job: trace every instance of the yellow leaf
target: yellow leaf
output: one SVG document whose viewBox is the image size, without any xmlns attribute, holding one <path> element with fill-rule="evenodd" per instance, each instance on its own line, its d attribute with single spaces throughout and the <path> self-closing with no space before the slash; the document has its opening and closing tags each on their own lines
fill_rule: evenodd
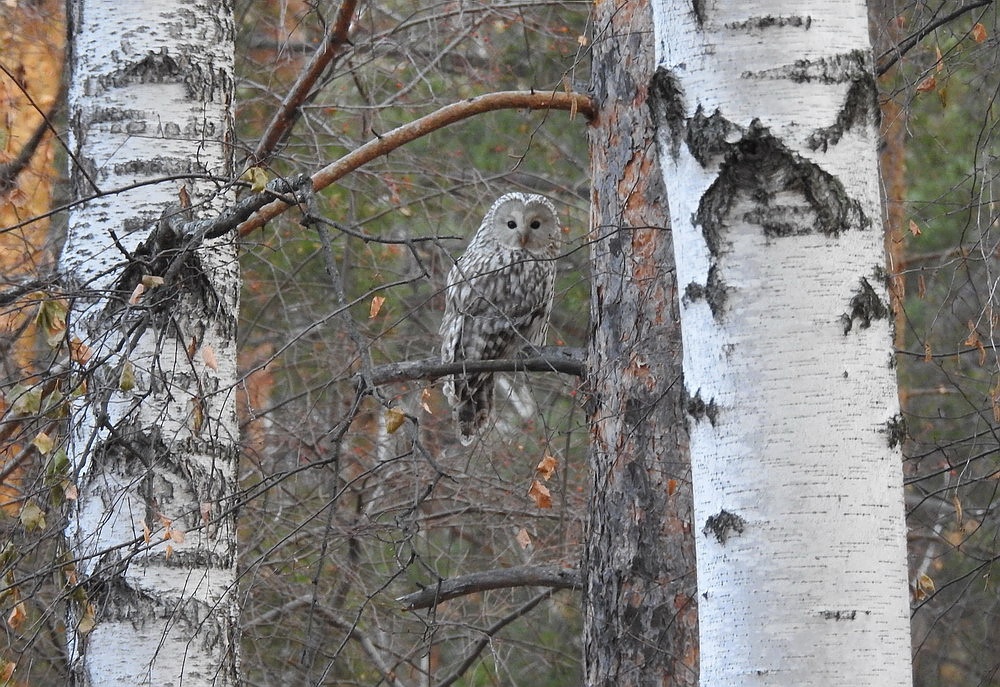
<svg viewBox="0 0 1000 687">
<path fill-rule="evenodd" d="M 960 500 L 957 495 L 953 495 L 952 500 L 953 506 L 955 510 L 957 524 L 960 526 L 963 524 L 963 508 Z"/>
<path fill-rule="evenodd" d="M 918 589 L 928 593 L 933 593 L 936 589 L 935 584 L 931 578 L 926 574 L 922 573 L 919 577 L 917 583 Z"/>
<path fill-rule="evenodd" d="M 201 349 L 202 357 L 207 367 L 215 371 L 218 371 L 218 364 L 214 349 L 212 346 L 205 344 Z"/>
<path fill-rule="evenodd" d="M 66 330 L 66 317 L 68 308 L 65 301 L 53 298 L 47 298 L 41 302 L 36 318 L 36 323 L 44 332 L 47 344 L 53 348 L 61 342 Z"/>
<path fill-rule="evenodd" d="M 936 56 L 936 63 L 935 68 L 936 72 L 940 73 L 943 69 L 943 56 L 939 46 L 935 46 Z"/>
<path fill-rule="evenodd" d="M 972 28 L 970 33 L 972 37 L 975 42 L 980 43 L 984 42 L 987 38 L 987 33 L 986 29 L 982 23 L 976 23 Z"/>
<path fill-rule="evenodd" d="M 32 442 L 35 447 L 42 455 L 46 455 L 51 451 L 54 446 L 54 440 L 44 432 L 39 432 Z"/>
<path fill-rule="evenodd" d="M 372 299 L 370 306 L 369 318 L 373 319 L 377 316 L 381 309 L 385 301 L 385 297 L 376 295 Z"/>
<path fill-rule="evenodd" d="M 128 392 L 135 388 L 136 382 L 133 364 L 130 361 L 126 360 L 123 364 L 119 379 L 119 388 L 121 391 Z"/>
<path fill-rule="evenodd" d="M 33 501 L 29 501 L 25 503 L 20 512 L 20 520 L 25 529 L 29 531 L 44 529 L 46 525 L 44 511 Z"/>
<path fill-rule="evenodd" d="M 554 457 L 548 454 L 546 454 L 536 467 L 536 474 L 544 480 L 547 481 L 553 476 L 558 466 L 558 460 Z"/>
<path fill-rule="evenodd" d="M 240 178 L 241 181 L 250 182 L 252 193 L 259 193 L 264 190 L 268 181 L 268 174 L 260 167 L 252 167 L 244 171 Z"/>
<path fill-rule="evenodd" d="M 397 431 L 403 424 L 406 418 L 405 413 L 396 408 L 390 408 L 385 415 L 386 431 L 391 434 Z"/>
<path fill-rule="evenodd" d="M 538 480 L 533 480 L 528 492 L 528 495 L 534 500 L 537 507 L 541 509 L 546 509 L 551 508 L 552 504 L 550 491 L 542 484 Z"/>
</svg>

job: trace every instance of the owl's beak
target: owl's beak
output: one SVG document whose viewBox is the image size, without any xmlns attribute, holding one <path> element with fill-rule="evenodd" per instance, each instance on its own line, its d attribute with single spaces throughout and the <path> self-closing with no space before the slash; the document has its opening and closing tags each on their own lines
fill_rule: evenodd
<svg viewBox="0 0 1000 687">
<path fill-rule="evenodd" d="M 530 237 L 530 232 L 526 231 L 522 231 L 519 235 L 519 243 L 522 248 L 526 247 Z"/>
</svg>

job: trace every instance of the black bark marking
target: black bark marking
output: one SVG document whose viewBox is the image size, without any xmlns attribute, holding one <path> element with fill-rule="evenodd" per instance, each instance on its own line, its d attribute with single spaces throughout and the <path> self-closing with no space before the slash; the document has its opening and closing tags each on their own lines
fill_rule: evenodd
<svg viewBox="0 0 1000 687">
<path fill-rule="evenodd" d="M 859 611 L 855 610 L 824 610 L 820 612 L 821 617 L 828 620 L 855 620 Z"/>
<path fill-rule="evenodd" d="M 907 427 L 905 419 L 901 414 L 896 414 L 887 421 L 886 426 L 887 441 L 889 448 L 895 448 L 903 443 L 907 435 Z"/>
<path fill-rule="evenodd" d="M 851 84 L 835 123 L 831 126 L 816 130 L 809 138 L 807 145 L 813 150 L 822 149 L 825 153 L 830 145 L 836 145 L 849 130 L 856 126 L 879 125 L 881 117 L 881 111 L 878 103 L 877 86 L 873 74 L 865 67 L 863 72 Z"/>
<path fill-rule="evenodd" d="M 810 15 L 802 16 L 798 15 L 784 16 L 778 16 L 769 15 L 761 17 L 756 17 L 743 21 L 726 23 L 725 28 L 737 31 L 761 30 L 772 28 L 781 28 L 790 27 L 803 28 L 807 31 L 811 26 L 812 19 Z"/>
<path fill-rule="evenodd" d="M 887 306 L 879 296 L 866 278 L 862 277 L 859 281 L 859 287 L 849 302 L 850 312 L 844 314 L 840 317 L 844 327 L 844 334 L 847 335 L 853 328 L 854 321 L 857 320 L 861 329 L 866 329 L 870 327 L 873 320 L 884 319 L 888 316 L 889 310 Z"/>
<path fill-rule="evenodd" d="M 684 136 L 686 126 L 685 108 L 682 91 L 678 80 L 669 70 L 658 68 L 650 81 L 648 102 L 652 121 L 657 133 L 657 138 L 661 144 L 668 140 L 670 154 L 675 160 L 679 154 L 680 143 Z"/>
<path fill-rule="evenodd" d="M 739 516 L 722 509 L 719 513 L 708 518 L 702 531 L 704 535 L 714 534 L 715 537 L 720 544 L 725 544 L 732 532 L 739 534 L 744 532 L 746 524 L 744 520 Z"/>
<path fill-rule="evenodd" d="M 705 0 L 692 0 L 691 4 L 692 8 L 692 12 L 699 27 L 703 27 L 706 21 L 705 6 Z"/>
<path fill-rule="evenodd" d="M 686 142 L 691 154 L 703 167 L 707 167 L 709 163 L 725 154 L 729 147 L 727 137 L 740 132 L 740 128 L 722 116 L 718 108 L 708 118 L 704 114 L 703 108 L 699 105 L 696 112 L 687 125 Z"/>
<path fill-rule="evenodd" d="M 816 60 L 802 59 L 791 64 L 755 72 L 746 71 L 741 74 L 742 79 L 790 80 L 796 83 L 806 83 L 817 82 L 825 84 L 833 84 L 853 82 L 863 74 L 872 74 L 870 53 L 863 50 L 856 50 Z"/>
<path fill-rule="evenodd" d="M 720 275 L 720 271 L 714 263 L 709 270 L 707 281 L 705 285 L 694 282 L 689 283 L 685 288 L 683 303 L 690 303 L 705 298 L 708 304 L 715 320 L 720 322 L 728 295 L 728 290 Z"/>
<path fill-rule="evenodd" d="M 725 144 L 726 152 L 717 178 L 702 197 L 693 219 L 696 226 L 700 226 L 710 253 L 717 257 L 723 247 L 722 232 L 738 198 L 748 198 L 755 207 L 740 219 L 762 227 L 765 236 L 774 237 L 809 234 L 817 231 L 828 236 L 835 236 L 852 228 L 864 228 L 872 224 L 858 202 L 850 198 L 839 180 L 810 161 L 793 152 L 772 135 L 758 120 L 754 120 L 738 142 Z M 783 192 L 796 194 L 805 201 L 804 205 L 775 204 L 778 194 Z M 716 139 L 712 149 L 721 147 Z"/>
<path fill-rule="evenodd" d="M 696 420 L 700 420 L 707 417 L 711 425 L 714 427 L 718 416 L 718 407 L 715 402 L 714 398 L 707 403 L 700 397 L 700 388 L 693 397 L 688 397 L 686 404 L 686 409 L 689 415 Z"/>
</svg>

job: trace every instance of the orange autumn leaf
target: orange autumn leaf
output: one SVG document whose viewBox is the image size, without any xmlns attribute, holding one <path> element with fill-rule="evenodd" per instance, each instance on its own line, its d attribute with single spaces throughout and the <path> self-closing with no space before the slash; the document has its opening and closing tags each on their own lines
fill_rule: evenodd
<svg viewBox="0 0 1000 687">
<path fill-rule="evenodd" d="M 544 480 L 547 481 L 554 475 L 558 465 L 558 460 L 554 457 L 548 454 L 546 454 L 536 467 L 536 474 Z"/>
<path fill-rule="evenodd" d="M 677 479 L 672 478 L 668 479 L 667 486 L 667 493 L 669 497 L 676 493 L 678 485 Z"/>
<path fill-rule="evenodd" d="M 533 480 L 528 492 L 528 495 L 534 500 L 537 507 L 541 509 L 548 509 L 552 507 L 551 492 L 542 484 L 537 480 Z"/>
<path fill-rule="evenodd" d="M 916 87 L 917 92 L 923 93 L 935 90 L 937 85 L 935 75 L 930 75 L 920 82 Z"/>
<path fill-rule="evenodd" d="M 385 297 L 376 295 L 372 298 L 370 306 L 369 318 L 373 319 L 377 316 L 381 309 L 385 301 Z"/>
<path fill-rule="evenodd" d="M 915 221 L 911 219 L 909 222 L 909 230 L 912 236 L 919 236 L 923 233 Z"/>
<path fill-rule="evenodd" d="M 17 631 L 24 623 L 27 617 L 26 608 L 23 600 L 14 606 L 7 618 L 7 623 L 13 630 Z"/>
<path fill-rule="evenodd" d="M 984 42 L 987 38 L 987 33 L 986 29 L 982 23 L 976 23 L 972 28 L 970 32 L 971 36 L 975 42 L 980 43 Z"/>
</svg>

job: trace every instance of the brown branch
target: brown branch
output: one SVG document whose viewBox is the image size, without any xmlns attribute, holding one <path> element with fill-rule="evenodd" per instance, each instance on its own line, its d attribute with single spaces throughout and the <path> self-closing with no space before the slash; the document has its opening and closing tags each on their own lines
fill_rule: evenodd
<svg viewBox="0 0 1000 687">
<path fill-rule="evenodd" d="M 248 165 L 261 164 L 273 155 L 275 148 L 287 137 L 300 114 L 302 105 L 313 99 L 318 91 L 314 87 L 316 83 L 342 53 L 348 43 L 348 33 L 358 0 L 343 0 L 336 18 L 320 45 L 288 93 L 270 121 L 261 137 L 257 147 L 250 157 Z"/>
<path fill-rule="evenodd" d="M 511 568 L 481 571 L 448 579 L 440 580 L 437 584 L 416 592 L 397 598 L 404 610 L 414 610 L 433 607 L 444 601 L 467 595 L 495 589 L 532 586 L 556 589 L 582 589 L 582 577 L 578 569 L 550 566 L 517 566 Z"/>
<path fill-rule="evenodd" d="M 584 94 L 572 92 L 503 91 L 479 96 L 445 106 L 434 112 L 396 128 L 368 142 L 312 175 L 312 187 L 314 191 L 321 190 L 367 163 L 425 135 L 449 125 L 482 113 L 503 109 L 562 110 L 581 114 L 590 119 L 594 112 L 592 100 Z M 282 213 L 290 204 L 278 200 L 270 203 L 239 227 L 240 234 L 245 235 Z"/>
<path fill-rule="evenodd" d="M 582 348 L 559 347 L 554 346 L 541 348 L 522 357 L 504 359 L 460 361 L 449 363 L 442 363 L 439 358 L 434 358 L 385 364 L 373 368 L 368 383 L 370 387 L 415 380 L 434 380 L 447 375 L 474 372 L 513 372 L 517 371 L 540 372 L 556 372 L 581 377 L 585 376 L 585 352 Z M 361 386 L 364 380 L 358 376 L 355 382 L 356 386 Z"/>
</svg>

